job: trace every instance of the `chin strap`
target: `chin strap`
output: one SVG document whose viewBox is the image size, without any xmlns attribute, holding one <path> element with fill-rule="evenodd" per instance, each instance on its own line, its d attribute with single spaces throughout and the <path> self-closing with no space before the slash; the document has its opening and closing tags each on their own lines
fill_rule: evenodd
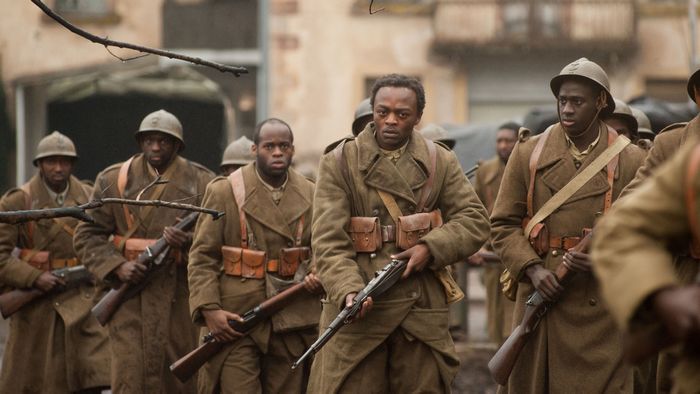
<svg viewBox="0 0 700 394">
<path fill-rule="evenodd" d="M 571 135 L 568 130 L 561 122 L 561 114 L 559 101 L 557 101 L 559 123 L 569 137 L 571 139 L 575 139 L 583 135 L 588 132 L 591 127 L 599 117 L 600 113 L 607 105 L 605 102 L 601 107 L 597 108 L 596 114 L 586 128 L 580 133 L 576 135 Z M 606 93 L 602 92 L 600 93 L 604 95 Z"/>
</svg>

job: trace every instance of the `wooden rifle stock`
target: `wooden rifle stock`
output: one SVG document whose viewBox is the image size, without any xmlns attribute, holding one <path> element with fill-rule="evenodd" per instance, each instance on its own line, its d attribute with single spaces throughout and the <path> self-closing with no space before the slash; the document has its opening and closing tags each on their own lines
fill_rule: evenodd
<svg viewBox="0 0 700 394">
<path fill-rule="evenodd" d="M 303 283 L 297 283 L 263 302 L 254 308 L 246 312 L 242 317 L 243 321 L 230 320 L 229 325 L 238 332 L 245 334 L 258 324 L 288 305 L 300 295 L 307 291 Z M 220 351 L 227 343 L 217 342 L 210 332 L 204 338 L 204 342 L 198 347 L 169 366 L 171 371 L 181 382 L 185 382 L 191 378 L 200 368 Z"/>
<path fill-rule="evenodd" d="M 92 308 L 91 312 L 102 326 L 105 326 L 122 303 L 141 291 L 148 283 L 148 277 L 153 271 L 158 264 L 154 264 L 159 258 L 163 259 L 170 249 L 170 247 L 164 237 L 161 237 L 151 246 L 137 256 L 136 262 L 147 267 L 146 277 L 140 283 L 136 284 L 125 282 L 120 283 L 116 288 L 112 289 Z M 189 214 L 178 223 L 173 226 L 183 231 L 189 231 L 195 224 L 199 215 L 198 211 Z"/>
<path fill-rule="evenodd" d="M 526 303 L 526 308 L 520 324 L 516 326 L 510 335 L 489 362 L 488 367 L 492 377 L 499 385 L 506 385 L 513 368 L 522 350 L 532 334 L 536 329 L 539 323 L 553 304 L 544 300 L 539 292 L 536 291 L 531 294 Z M 565 283 L 573 276 L 574 272 L 569 270 L 567 266 L 562 263 L 555 269 L 555 274 L 559 283 Z M 571 251 L 586 252 L 590 244 L 593 232 L 589 232 Z"/>
<path fill-rule="evenodd" d="M 15 289 L 7 292 L 0 295 L 0 312 L 2 317 L 6 319 L 19 310 L 25 305 L 38 298 L 46 294 L 42 291 L 35 288 L 30 288 L 28 289 Z"/>
</svg>

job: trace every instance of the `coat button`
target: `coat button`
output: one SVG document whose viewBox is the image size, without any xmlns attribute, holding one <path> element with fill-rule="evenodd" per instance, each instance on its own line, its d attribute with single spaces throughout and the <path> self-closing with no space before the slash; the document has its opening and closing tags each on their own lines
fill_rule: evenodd
<svg viewBox="0 0 700 394">
<path fill-rule="evenodd" d="M 553 250 L 552 252 L 552 256 L 557 257 L 559 254 L 558 250 Z"/>
<path fill-rule="evenodd" d="M 371 253 L 370 256 L 370 258 L 376 258 L 377 254 L 376 256 L 376 253 Z"/>
<path fill-rule="evenodd" d="M 372 216 L 379 216 L 379 210 L 377 209 L 373 209 L 372 212 Z"/>
<path fill-rule="evenodd" d="M 590 300 L 589 298 L 589 305 L 594 306 L 598 305 L 597 304 L 597 300 L 595 298 L 591 298 Z"/>
<path fill-rule="evenodd" d="M 54 303 L 55 307 L 59 307 L 60 305 L 60 303 L 58 302 L 56 302 Z"/>
</svg>

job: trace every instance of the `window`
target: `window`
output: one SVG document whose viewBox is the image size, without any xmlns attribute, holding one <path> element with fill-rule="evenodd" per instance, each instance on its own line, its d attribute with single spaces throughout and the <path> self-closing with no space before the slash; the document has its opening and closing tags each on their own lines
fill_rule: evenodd
<svg viewBox="0 0 700 394">
<path fill-rule="evenodd" d="M 69 14 L 85 16 L 103 16 L 111 14 L 113 10 L 112 0 L 55 0 L 55 11 L 60 14 Z"/>
</svg>

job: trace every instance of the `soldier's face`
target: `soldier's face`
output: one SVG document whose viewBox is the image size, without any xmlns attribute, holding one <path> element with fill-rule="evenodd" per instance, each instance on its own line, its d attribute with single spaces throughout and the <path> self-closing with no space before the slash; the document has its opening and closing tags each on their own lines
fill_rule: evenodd
<svg viewBox="0 0 700 394">
<path fill-rule="evenodd" d="M 38 165 L 42 178 L 51 189 L 57 192 L 60 192 L 64 190 L 73 169 L 74 159 L 66 156 L 49 156 L 38 161 Z"/>
<path fill-rule="evenodd" d="M 611 117 L 604 120 L 605 123 L 617 131 L 618 134 L 623 135 L 632 140 L 633 139 L 632 132 L 627 122 L 622 119 L 615 117 Z"/>
<path fill-rule="evenodd" d="M 274 122 L 269 122 L 264 124 L 260 130 L 258 144 L 252 146 L 253 153 L 256 157 L 256 165 L 261 174 L 270 178 L 276 178 L 283 177 L 286 173 L 291 163 L 294 153 L 293 137 L 291 132 L 285 124 Z"/>
<path fill-rule="evenodd" d="M 230 164 L 228 165 L 224 165 L 220 167 L 223 176 L 227 176 L 229 175 L 241 167 L 242 167 L 242 165 L 234 164 Z"/>
<path fill-rule="evenodd" d="M 497 132 L 497 139 L 496 143 L 497 153 L 502 161 L 507 162 L 508 159 L 517 141 L 517 132 L 513 130 L 509 129 L 502 129 Z"/>
<path fill-rule="evenodd" d="M 159 173 L 163 173 L 179 148 L 179 142 L 175 139 L 167 134 L 155 131 L 145 133 L 139 137 L 139 143 L 144 156 L 151 166 L 153 166 Z"/>
<path fill-rule="evenodd" d="M 588 84 L 575 80 L 568 80 L 563 82 L 560 88 L 558 98 L 558 109 L 562 125 L 569 136 L 577 136 L 583 133 L 593 121 L 598 112 L 598 108 L 602 108 L 602 101 L 601 96 L 597 96 L 595 89 Z"/>
<path fill-rule="evenodd" d="M 420 121 L 422 114 L 417 111 L 417 98 L 415 92 L 409 88 L 401 87 L 382 87 L 377 92 L 374 99 L 373 114 L 373 118 L 376 128 L 376 139 L 378 144 L 382 149 L 393 150 L 400 148 L 410 137 L 415 127 Z"/>
</svg>

